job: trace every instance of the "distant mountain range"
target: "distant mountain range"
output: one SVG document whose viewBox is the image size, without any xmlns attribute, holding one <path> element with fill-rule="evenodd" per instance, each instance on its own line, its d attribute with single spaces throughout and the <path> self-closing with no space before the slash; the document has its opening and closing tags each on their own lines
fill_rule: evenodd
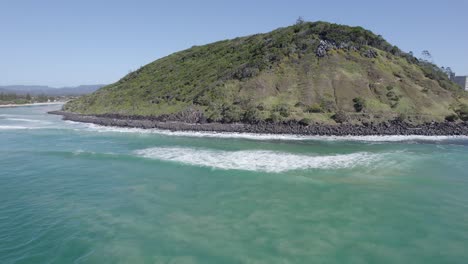
<svg viewBox="0 0 468 264">
<path fill-rule="evenodd" d="M 92 93 L 105 85 L 101 84 L 95 85 L 82 85 L 74 87 L 69 87 L 55 88 L 47 86 L 35 85 L 20 85 L 0 86 L 0 93 L 13 93 L 21 95 L 29 94 L 32 95 L 42 95 L 40 94 L 51 96 L 62 96 L 83 95 Z"/>
</svg>

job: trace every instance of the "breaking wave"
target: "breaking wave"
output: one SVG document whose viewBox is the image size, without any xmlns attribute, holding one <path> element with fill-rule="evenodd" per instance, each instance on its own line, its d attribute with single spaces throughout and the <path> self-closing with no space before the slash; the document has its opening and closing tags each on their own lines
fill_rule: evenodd
<svg viewBox="0 0 468 264">
<path fill-rule="evenodd" d="M 187 131 L 174 131 L 158 129 L 125 128 L 119 127 L 103 126 L 92 124 L 86 124 L 85 130 L 103 133 L 107 132 L 124 133 L 157 134 L 171 136 L 193 137 L 206 138 L 227 138 L 240 139 L 263 140 L 282 140 L 297 141 L 306 140 L 329 141 L 351 141 L 374 142 L 395 142 L 418 141 L 436 141 L 459 140 L 468 140 L 468 136 L 436 136 L 404 135 L 360 136 L 313 136 L 284 134 L 264 134 L 246 133 L 224 132 Z M 68 121 L 67 122 L 76 124 L 78 122 Z"/>
<path fill-rule="evenodd" d="M 348 154 L 321 156 L 316 156 L 302 155 L 280 152 L 255 150 L 241 151 L 226 151 L 202 149 L 177 147 L 157 147 L 134 151 L 136 155 L 146 158 L 166 161 L 177 162 L 191 165 L 228 170 L 241 170 L 271 172 L 283 172 L 291 170 L 316 169 L 334 169 L 351 168 L 357 166 L 368 165 L 380 159 L 381 154 L 373 154 L 364 152 Z"/>
</svg>

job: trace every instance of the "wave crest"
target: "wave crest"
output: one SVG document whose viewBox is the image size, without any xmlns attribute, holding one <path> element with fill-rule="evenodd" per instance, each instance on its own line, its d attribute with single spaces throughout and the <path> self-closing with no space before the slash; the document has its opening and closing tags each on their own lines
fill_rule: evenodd
<svg viewBox="0 0 468 264">
<path fill-rule="evenodd" d="M 152 129 L 130 128 L 107 126 L 102 126 L 94 124 L 86 124 L 85 130 L 103 133 L 109 132 L 120 133 L 156 134 L 168 136 L 193 137 L 202 138 L 214 138 L 237 139 L 262 140 L 274 140 L 297 141 L 311 140 L 314 141 L 347 141 L 370 142 L 396 142 L 419 141 L 439 141 L 462 140 L 468 140 L 468 136 L 433 136 L 411 135 L 384 135 L 362 136 L 332 136 L 304 135 L 282 134 L 266 134 L 248 133 L 226 132 L 193 131 L 174 131 L 159 129 Z M 66 121 L 72 124 L 81 124 L 81 123 L 70 121 Z"/>
<path fill-rule="evenodd" d="M 177 147 L 157 147 L 134 151 L 136 155 L 147 158 L 165 161 L 169 161 L 192 165 L 229 170 L 233 169 L 238 170 L 274 172 L 283 172 L 291 170 L 316 169 L 334 169 L 349 168 L 362 165 L 367 165 L 378 160 L 380 155 L 363 152 L 348 154 L 321 156 L 316 156 L 302 155 L 280 152 L 256 150 L 236 151 L 226 151 L 202 149 Z"/>
</svg>

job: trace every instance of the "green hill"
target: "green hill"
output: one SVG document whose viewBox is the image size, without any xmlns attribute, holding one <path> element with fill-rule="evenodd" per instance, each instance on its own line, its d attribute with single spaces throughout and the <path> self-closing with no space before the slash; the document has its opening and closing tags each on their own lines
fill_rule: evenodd
<svg viewBox="0 0 468 264">
<path fill-rule="evenodd" d="M 419 60 L 385 41 L 382 37 L 360 27 L 352 27 L 322 22 L 305 22 L 266 33 L 222 41 L 181 51 L 155 61 L 126 76 L 117 82 L 66 104 L 63 110 L 84 114 L 99 115 L 106 114 L 154 116 L 200 112 L 199 122 L 248 122 L 267 121 L 278 122 L 290 120 L 319 123 L 381 121 L 402 118 L 415 122 L 434 120 L 441 121 L 448 116 L 455 120 L 460 115 L 464 117 L 463 110 L 468 102 L 466 94 L 457 85 L 450 81 L 443 71 L 431 63 Z"/>
</svg>

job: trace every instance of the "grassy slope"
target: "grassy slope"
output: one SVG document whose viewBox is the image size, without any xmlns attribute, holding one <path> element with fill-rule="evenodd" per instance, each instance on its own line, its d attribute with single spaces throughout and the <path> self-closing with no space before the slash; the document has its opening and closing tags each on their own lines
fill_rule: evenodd
<svg viewBox="0 0 468 264">
<path fill-rule="evenodd" d="M 466 95 L 430 64 L 420 62 L 392 46 L 380 37 L 363 29 L 318 22 L 282 28 L 269 33 L 223 41 L 178 52 L 153 62 L 126 76 L 116 83 L 105 87 L 92 94 L 66 104 L 64 110 L 88 114 L 116 113 L 120 114 L 152 116 L 181 112 L 189 108 L 202 110 L 210 121 L 230 122 L 264 120 L 269 119 L 274 121 L 306 119 L 326 123 L 333 122 L 331 118 L 338 111 L 346 112 L 356 123 L 363 119 L 386 120 L 405 114 L 419 120 L 442 120 L 467 99 Z M 331 49 L 324 58 L 315 54 L 322 38 L 337 44 L 344 43 L 357 49 Z M 361 113 L 356 113 L 354 98 L 362 98 L 364 108 Z M 374 59 L 362 55 L 368 50 L 374 50 L 378 55 Z"/>
</svg>

